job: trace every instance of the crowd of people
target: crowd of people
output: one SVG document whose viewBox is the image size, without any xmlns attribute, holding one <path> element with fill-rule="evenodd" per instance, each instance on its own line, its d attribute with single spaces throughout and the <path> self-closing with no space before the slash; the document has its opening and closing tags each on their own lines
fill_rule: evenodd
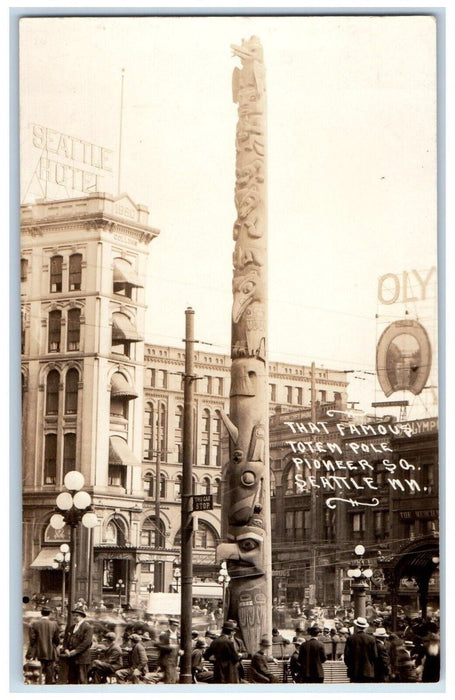
<svg viewBox="0 0 455 700">
<path fill-rule="evenodd" d="M 295 617 L 292 638 L 274 627 L 270 636 L 263 636 L 255 653 L 248 654 L 235 620 L 221 621 L 221 631 L 216 631 L 211 624 L 202 632 L 195 629 L 192 634 L 191 672 L 193 683 L 235 684 L 240 683 L 324 683 L 325 661 L 338 661 L 344 663 L 350 683 L 381 683 L 438 682 L 440 675 L 440 643 L 438 618 L 434 616 L 423 619 L 417 614 L 401 617 L 398 631 L 391 632 L 387 611 L 368 610 L 369 617 L 354 616 L 351 611 L 338 610 L 330 621 L 321 614 L 321 609 L 312 609 Z M 78 601 L 71 612 L 71 625 L 59 624 L 54 611 L 45 605 L 41 608 L 40 617 L 29 624 L 24 667 L 25 682 L 51 684 L 157 683 L 172 684 L 179 682 L 179 670 L 181 655 L 178 619 L 170 617 L 164 622 L 147 622 L 129 617 L 121 625 L 103 622 L 103 610 L 90 614 L 84 601 Z"/>
</svg>

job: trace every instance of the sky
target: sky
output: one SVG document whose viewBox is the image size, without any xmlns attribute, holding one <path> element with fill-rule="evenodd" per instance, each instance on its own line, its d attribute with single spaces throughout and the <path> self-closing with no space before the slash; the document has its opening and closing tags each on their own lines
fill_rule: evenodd
<svg viewBox="0 0 455 700">
<path fill-rule="evenodd" d="M 104 192 L 124 192 L 150 209 L 149 223 L 161 232 L 150 245 L 146 341 L 181 346 L 186 306 L 194 307 L 196 337 L 217 352 L 229 352 L 230 330 L 234 206 L 236 105 L 232 102 L 232 71 L 239 63 L 229 46 L 256 34 L 263 44 L 268 108 L 269 357 L 276 360 L 350 371 L 349 397 L 367 411 L 372 401 L 386 400 L 374 378 L 376 342 L 390 322 L 406 317 L 417 319 L 425 326 L 433 346 L 433 367 L 426 385 L 437 386 L 436 273 L 424 288 L 421 283 L 437 263 L 436 128 L 436 37 L 431 17 L 333 17 L 113 18 L 38 18 L 22 20 L 20 31 L 20 95 L 21 199 L 26 202 L 41 194 L 32 176 L 40 153 L 33 146 L 31 124 L 39 124 L 113 150 L 114 175 L 103 180 Z M 405 391 L 391 395 L 390 400 L 410 399 L 410 418 L 436 414 L 435 391 L 427 388 L 418 398 Z M 385 305 L 378 300 L 378 280 L 385 275 L 383 296 L 398 292 L 397 303 Z M 120 121 L 122 70 L 124 68 L 122 117 Z M 66 192 L 49 191 L 49 196 L 66 197 Z M 120 178 L 117 171 L 121 132 Z M 404 295 L 415 300 L 401 303 Z"/>
</svg>

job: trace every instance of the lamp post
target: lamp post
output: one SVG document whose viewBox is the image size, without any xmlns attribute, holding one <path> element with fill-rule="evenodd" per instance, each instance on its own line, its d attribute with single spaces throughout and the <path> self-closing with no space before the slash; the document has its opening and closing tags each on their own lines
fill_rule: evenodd
<svg viewBox="0 0 455 700">
<path fill-rule="evenodd" d="M 370 587 L 370 582 L 373 572 L 369 565 L 368 561 L 364 561 L 363 556 L 365 553 L 365 548 L 361 543 L 355 547 L 354 551 L 358 559 L 354 562 L 353 567 L 347 570 L 347 574 L 351 579 L 351 588 L 354 605 L 354 613 L 355 617 L 365 617 L 366 611 L 366 592 Z"/>
<path fill-rule="evenodd" d="M 70 551 L 69 545 L 65 543 L 60 546 L 60 550 L 54 558 L 52 565 L 54 569 L 60 568 L 62 571 L 62 615 L 65 615 L 65 583 L 66 573 L 69 569 L 71 556 Z"/>
<path fill-rule="evenodd" d="M 122 579 L 118 579 L 116 586 L 115 586 L 119 596 L 119 608 L 121 611 L 122 604 L 121 600 L 122 594 L 125 589 L 125 584 Z"/>
<path fill-rule="evenodd" d="M 227 570 L 227 566 L 225 561 L 222 561 L 218 577 L 218 581 L 222 586 L 222 594 L 223 616 L 224 621 L 226 605 L 225 604 L 225 595 L 226 587 L 230 581 L 230 577 Z"/>
<path fill-rule="evenodd" d="M 50 525 L 55 529 L 60 530 L 67 524 L 70 528 L 69 563 L 68 610 L 68 614 L 74 607 L 76 588 L 76 575 L 77 529 L 80 522 L 87 528 L 94 528 L 97 524 L 97 518 L 91 507 L 91 495 L 82 490 L 85 482 L 83 475 L 77 471 L 70 471 L 65 475 L 64 484 L 67 490 L 60 493 L 56 499 L 56 512 L 51 516 Z M 70 613 L 67 617 L 67 626 L 70 621 Z"/>
</svg>

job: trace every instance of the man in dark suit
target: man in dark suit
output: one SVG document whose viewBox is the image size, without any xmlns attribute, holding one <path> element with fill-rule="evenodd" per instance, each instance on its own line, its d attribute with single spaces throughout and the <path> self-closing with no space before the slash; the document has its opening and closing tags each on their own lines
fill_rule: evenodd
<svg viewBox="0 0 455 700">
<path fill-rule="evenodd" d="M 239 655 L 234 646 L 233 635 L 236 628 L 235 622 L 230 621 L 226 621 L 223 626 L 221 635 L 214 639 L 204 654 L 204 659 L 209 660 L 214 659 L 214 675 L 213 682 L 222 684 L 231 683 L 239 684 L 239 673 L 238 669 Z"/>
<path fill-rule="evenodd" d="M 365 617 L 359 617 L 354 620 L 354 633 L 348 637 L 345 644 L 344 657 L 344 661 L 347 667 L 347 673 L 351 683 L 367 683 L 374 682 L 375 670 L 375 665 L 377 657 L 377 653 L 376 640 L 371 634 L 367 633 L 368 623 Z"/>
<path fill-rule="evenodd" d="M 67 682 L 70 684 L 88 684 L 88 673 L 91 659 L 90 650 L 92 643 L 93 632 L 92 627 L 86 619 L 86 613 L 82 606 L 78 607 L 76 606 L 72 611 L 74 623 L 69 629 L 64 640 L 62 656 L 66 659 L 68 666 L 68 677 Z"/>
<path fill-rule="evenodd" d="M 269 671 L 268 663 L 272 661 L 276 662 L 277 660 L 267 655 L 273 645 L 267 637 L 263 637 L 260 642 L 260 649 L 252 656 L 251 665 L 251 681 L 254 683 L 275 683 L 279 682 L 270 670 Z"/>
<path fill-rule="evenodd" d="M 324 679 L 324 672 L 322 664 L 326 661 L 326 656 L 323 643 L 317 639 L 320 629 L 316 626 L 312 626 L 307 630 L 310 637 L 305 643 L 301 644 L 299 654 L 298 661 L 301 671 L 301 682 L 306 683 L 323 683 Z"/>
<path fill-rule="evenodd" d="M 49 618 L 51 611 L 48 607 L 41 608 L 41 618 L 32 622 L 29 631 L 29 636 L 30 644 L 28 654 L 31 658 L 36 658 L 41 662 L 45 684 L 55 684 L 55 662 L 58 657 L 59 633 L 58 622 Z"/>
<path fill-rule="evenodd" d="M 123 653 L 121 648 L 117 641 L 117 635 L 113 632 L 107 632 L 104 636 L 107 645 L 100 653 L 100 659 L 94 659 L 90 672 L 93 683 L 98 684 L 106 683 L 107 678 L 114 675 L 116 671 L 122 668 L 123 662 Z"/>
<path fill-rule="evenodd" d="M 137 685 L 149 671 L 148 666 L 148 660 L 144 645 L 142 643 L 140 635 L 134 633 L 129 637 L 132 647 L 130 657 L 130 663 L 129 668 L 117 670 L 116 675 L 120 682 L 130 682 Z"/>
</svg>

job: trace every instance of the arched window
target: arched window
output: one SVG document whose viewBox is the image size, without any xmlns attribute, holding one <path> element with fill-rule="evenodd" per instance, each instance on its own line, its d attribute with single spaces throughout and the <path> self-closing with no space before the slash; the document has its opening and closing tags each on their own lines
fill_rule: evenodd
<svg viewBox="0 0 455 700">
<path fill-rule="evenodd" d="M 167 424 L 167 408 L 165 403 L 161 402 L 159 405 L 159 433 L 157 437 L 158 444 L 158 448 L 161 452 L 161 459 L 166 460 L 166 446 Z"/>
<path fill-rule="evenodd" d="M 217 476 L 214 481 L 216 489 L 215 494 L 215 503 L 220 504 L 221 504 L 221 479 Z"/>
<path fill-rule="evenodd" d="M 182 476 L 183 475 L 179 474 L 175 476 L 174 489 L 174 497 L 177 498 L 181 498 L 182 492 Z"/>
<path fill-rule="evenodd" d="M 73 433 L 68 433 L 64 435 L 63 458 L 63 470 L 65 475 L 70 471 L 76 470 L 76 435 Z"/>
<path fill-rule="evenodd" d="M 127 539 L 127 530 L 126 526 L 123 521 L 114 517 L 107 523 L 103 539 L 105 543 L 111 544 L 115 544 L 119 546 L 125 546 Z"/>
<path fill-rule="evenodd" d="M 219 410 L 216 410 L 215 413 L 213 421 L 213 432 L 217 434 L 220 434 L 221 430 L 221 415 Z"/>
<path fill-rule="evenodd" d="M 81 289 L 81 277 L 82 259 L 82 255 L 78 253 L 72 254 L 69 258 L 69 291 L 76 291 Z"/>
<path fill-rule="evenodd" d="M 65 387 L 65 414 L 76 414 L 78 405 L 78 393 L 79 373 L 75 368 L 71 368 L 66 374 Z"/>
<path fill-rule="evenodd" d="M 144 489 L 146 492 L 147 496 L 152 497 L 153 497 L 154 493 L 154 489 L 155 477 L 153 473 L 151 472 L 146 472 L 143 477 L 143 483 Z"/>
<path fill-rule="evenodd" d="M 210 495 L 211 491 L 211 485 L 210 478 L 208 477 L 204 477 L 202 481 L 202 486 L 203 490 L 202 492 L 207 495 Z"/>
<path fill-rule="evenodd" d="M 67 350 L 71 351 L 80 350 L 80 320 L 81 312 L 80 308 L 73 308 L 68 311 L 67 339 Z"/>
<path fill-rule="evenodd" d="M 140 542 L 141 546 L 145 546 L 159 548 L 165 547 L 165 528 L 163 523 L 161 520 L 157 523 L 154 516 L 149 516 L 143 523 L 140 535 Z"/>
<path fill-rule="evenodd" d="M 275 496 L 276 494 L 276 481 L 274 472 L 271 469 L 270 471 L 270 494 L 271 496 Z"/>
<path fill-rule="evenodd" d="M 60 375 L 57 370 L 51 370 L 47 376 L 46 389 L 46 415 L 57 415 L 59 407 L 59 391 Z"/>
<path fill-rule="evenodd" d="M 46 434 L 45 437 L 44 466 L 44 484 L 56 484 L 57 459 L 57 434 Z"/>
<path fill-rule="evenodd" d="M 193 534 L 193 546 L 194 548 L 215 550 L 219 542 L 220 541 L 214 528 L 204 521 L 198 520 L 198 529 Z M 176 535 L 174 543 L 174 546 L 179 546 L 181 543 L 181 530 L 179 530 Z"/>
<path fill-rule="evenodd" d="M 181 405 L 177 405 L 179 406 L 176 406 L 175 416 L 176 422 L 175 420 L 175 425 L 176 429 L 180 429 L 179 430 L 183 428 L 183 408 Z"/>
<path fill-rule="evenodd" d="M 202 416 L 202 431 L 208 433 L 209 433 L 210 429 L 210 413 L 209 409 L 203 409 Z"/>
<path fill-rule="evenodd" d="M 21 282 L 23 282 L 27 281 L 28 271 L 28 260 L 25 258 L 21 258 L 20 265 L 20 278 Z"/>
<path fill-rule="evenodd" d="M 61 340 L 61 310 L 54 310 L 49 313 L 48 336 L 48 352 L 60 352 Z"/>
<path fill-rule="evenodd" d="M 59 255 L 51 257 L 50 264 L 50 292 L 53 293 L 62 291 L 62 273 L 63 257 Z"/>
<path fill-rule="evenodd" d="M 284 477 L 285 481 L 285 495 L 292 495 L 297 493 L 297 487 L 295 478 L 296 472 L 295 465 L 291 464 L 287 470 Z"/>
</svg>

